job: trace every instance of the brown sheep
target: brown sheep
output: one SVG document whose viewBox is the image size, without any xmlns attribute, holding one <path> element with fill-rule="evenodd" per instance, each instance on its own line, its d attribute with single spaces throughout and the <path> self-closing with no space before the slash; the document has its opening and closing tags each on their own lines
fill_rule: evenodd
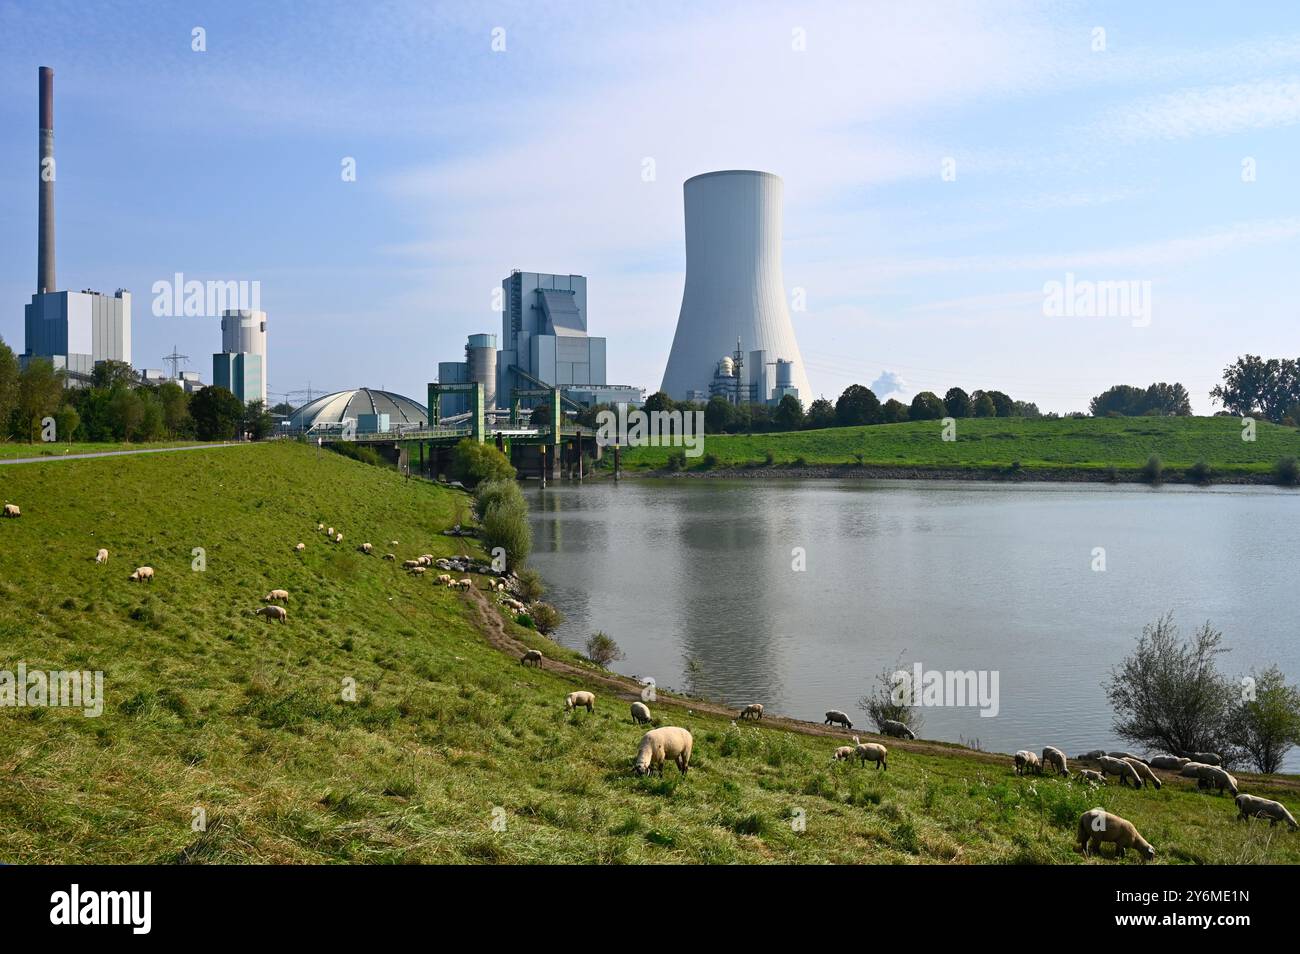
<svg viewBox="0 0 1300 954">
<path fill-rule="evenodd" d="M 1092 853 L 1099 853 L 1100 843 L 1109 842 L 1115 845 L 1116 857 L 1123 857 L 1126 848 L 1135 848 L 1143 861 L 1154 860 L 1155 850 L 1138 832 L 1130 822 L 1099 807 L 1082 814 L 1078 825 L 1076 850 L 1086 857 Z"/>
<path fill-rule="evenodd" d="M 742 720 L 747 719 L 761 719 L 763 714 L 763 704 L 754 703 L 746 706 L 738 713 L 738 718 Z"/>
</svg>

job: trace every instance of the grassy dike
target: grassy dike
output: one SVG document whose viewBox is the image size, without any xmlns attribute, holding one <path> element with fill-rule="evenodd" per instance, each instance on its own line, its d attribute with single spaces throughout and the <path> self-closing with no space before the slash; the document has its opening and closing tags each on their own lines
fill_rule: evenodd
<svg viewBox="0 0 1300 954">
<path fill-rule="evenodd" d="M 929 471 L 938 476 L 1105 479 L 1113 466 L 1119 479 L 1134 480 L 1153 453 L 1161 457 L 1168 480 L 1183 480 L 1186 469 L 1203 459 L 1210 465 L 1215 479 L 1270 481 L 1279 458 L 1300 456 L 1300 430 L 1260 421 L 1256 425 L 1256 441 L 1244 441 L 1241 420 L 1229 417 L 1186 418 L 1112 418 L 1060 419 L 974 418 L 956 421 L 956 441 L 942 441 L 939 421 L 747 435 L 709 435 L 704 439 L 703 452 L 712 458 L 707 465 L 704 458 L 687 459 L 687 473 L 737 468 L 758 475 L 767 470 L 819 468 L 849 472 L 864 468 L 891 471 Z M 676 447 L 637 447 L 624 450 L 623 466 L 631 471 L 664 469 Z"/>
<path fill-rule="evenodd" d="M 106 706 L 99 719 L 62 709 L 0 709 L 0 862 L 715 862 L 1080 862 L 1070 848 L 1079 813 L 1100 804 L 1134 821 L 1166 862 L 1300 862 L 1300 834 L 1233 822 L 1233 803 L 1173 780 L 1162 791 L 1094 790 L 1075 782 L 1013 776 L 1008 759 L 932 744 L 890 742 L 889 772 L 828 763 L 837 739 L 769 725 L 733 727 L 729 719 L 663 700 L 652 707 L 660 721 L 690 727 L 697 741 L 690 775 L 682 782 L 670 766 L 663 781 L 636 778 L 629 767 L 640 734 L 621 701 L 571 654 L 503 620 L 504 631 L 574 670 L 528 670 L 487 642 L 474 599 L 401 572 L 399 565 L 354 550 L 364 540 L 404 557 L 459 552 L 466 544 L 438 534 L 453 518 L 458 493 L 304 446 L 275 444 L 232 448 L 217 454 L 164 454 L 0 468 L 0 496 L 23 507 L 20 520 L 0 520 L 0 668 L 104 670 Z M 250 613 L 273 586 L 290 591 L 288 623 L 272 624 Z M 563 713 L 563 695 L 587 686 L 599 695 L 596 715 Z M 1243 789 L 1281 799 L 1300 814 L 1300 795 L 1293 779 Z M 314 529 L 320 520 L 344 532 L 345 543 L 331 546 Z M 126 582 L 138 563 L 157 569 L 153 585 Z M 341 701 L 343 679 L 356 679 L 357 702 Z M 194 808 L 206 810 L 207 831 L 192 830 Z M 206 550 L 206 570 L 191 569 L 194 547 Z M 112 551 L 107 566 L 92 562 L 100 545 Z"/>
</svg>

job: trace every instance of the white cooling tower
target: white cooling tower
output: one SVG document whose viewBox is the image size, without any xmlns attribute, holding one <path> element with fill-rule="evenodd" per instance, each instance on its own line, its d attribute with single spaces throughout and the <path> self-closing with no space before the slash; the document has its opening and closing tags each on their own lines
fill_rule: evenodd
<svg viewBox="0 0 1300 954">
<path fill-rule="evenodd" d="M 695 176 L 684 183 L 686 256 L 685 288 L 677 327 L 661 389 L 673 399 L 687 399 L 692 392 L 707 391 L 720 357 L 734 352 L 738 340 L 743 351 L 764 350 L 771 360 L 791 361 L 792 382 L 806 408 L 813 398 L 790 319 L 782 278 L 782 180 L 774 174 L 754 171 L 720 171 Z"/>
</svg>

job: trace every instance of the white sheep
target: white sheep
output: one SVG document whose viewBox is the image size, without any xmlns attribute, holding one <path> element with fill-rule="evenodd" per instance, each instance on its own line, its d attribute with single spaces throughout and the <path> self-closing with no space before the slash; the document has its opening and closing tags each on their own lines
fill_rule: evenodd
<svg viewBox="0 0 1300 954">
<path fill-rule="evenodd" d="M 294 548 L 296 552 L 301 552 L 305 550 L 305 543 L 299 541 Z"/>
<path fill-rule="evenodd" d="M 426 566 L 432 565 L 434 561 L 434 557 L 430 554 L 422 554 L 417 559 L 420 564 Z"/>
<path fill-rule="evenodd" d="M 859 761 L 859 767 L 867 761 L 875 762 L 877 770 L 887 770 L 887 749 L 884 745 L 877 743 L 864 743 L 856 742 L 854 751 Z"/>
<path fill-rule="evenodd" d="M 441 585 L 450 585 L 452 581 L 452 577 L 448 574 L 444 574 L 437 575 L 436 582 Z"/>
<path fill-rule="evenodd" d="M 362 552 L 366 554 L 371 554 L 373 549 L 373 545 L 368 542 L 363 542 L 358 549 Z"/>
<path fill-rule="evenodd" d="M 283 589 L 272 589 L 262 600 L 267 603 L 278 601 L 287 601 L 289 597 L 289 593 Z"/>
<path fill-rule="evenodd" d="M 566 696 L 565 710 L 570 711 L 581 707 L 585 707 L 589 713 L 594 712 L 595 695 L 588 691 L 576 691 Z"/>
<path fill-rule="evenodd" d="M 1177 771 L 1192 761 L 1188 758 L 1170 755 L 1158 755 L 1150 758 L 1149 763 L 1152 767 L 1167 770 Z"/>
<path fill-rule="evenodd" d="M 1234 798 L 1239 794 L 1239 790 L 1236 779 L 1228 772 L 1217 766 L 1196 762 L 1190 762 L 1182 768 L 1180 773 L 1183 777 L 1196 778 L 1198 783 L 1198 788 L 1214 788 L 1220 793 L 1227 789 Z"/>
<path fill-rule="evenodd" d="M 334 541 L 336 544 L 342 542 L 344 538 L 342 533 L 340 532 L 335 536 Z"/>
<path fill-rule="evenodd" d="M 153 568 L 149 566 L 140 566 L 129 577 L 129 581 L 140 582 L 148 581 L 152 582 L 154 578 L 155 572 Z"/>
<path fill-rule="evenodd" d="M 1042 773 L 1042 764 L 1038 756 L 1030 750 L 1019 750 L 1014 754 L 1013 759 L 1015 766 L 1015 774 L 1019 775 L 1023 775 L 1030 771 L 1034 771 L 1037 775 Z"/>
<path fill-rule="evenodd" d="M 1088 760 L 1095 760 L 1108 753 L 1102 749 L 1095 749 L 1075 757 L 1077 761 Z"/>
<path fill-rule="evenodd" d="M 1092 770 L 1084 770 L 1078 773 L 1079 777 L 1089 782 L 1105 785 L 1105 777 L 1102 773 Z"/>
<path fill-rule="evenodd" d="M 651 722 L 651 713 L 647 706 L 641 701 L 634 701 L 630 707 L 631 717 L 635 723 L 642 724 Z"/>
<path fill-rule="evenodd" d="M 1128 761 L 1107 756 L 1103 756 L 1097 760 L 1103 774 L 1117 776 L 1123 786 L 1128 786 L 1131 782 L 1133 787 L 1139 789 L 1143 787 L 1143 780 L 1134 766 Z"/>
<path fill-rule="evenodd" d="M 426 568 L 422 566 L 415 566 L 410 569 L 410 572 L 414 575 L 418 576 L 426 573 Z"/>
<path fill-rule="evenodd" d="M 886 719 L 879 722 L 879 727 L 881 734 L 899 738 L 912 739 L 916 738 L 915 733 L 905 724 L 899 721 Z"/>
<path fill-rule="evenodd" d="M 1191 756 L 1191 761 L 1212 766 L 1222 766 L 1222 757 L 1216 753 L 1206 753 L 1193 753 Z"/>
<path fill-rule="evenodd" d="M 1048 746 L 1043 749 L 1041 757 L 1042 769 L 1045 771 L 1049 766 L 1055 768 L 1060 775 L 1069 776 L 1068 764 L 1064 752 L 1057 748 Z"/>
<path fill-rule="evenodd" d="M 1238 820 L 1247 820 L 1252 817 L 1270 818 L 1270 827 L 1274 826 L 1280 821 L 1284 823 L 1293 831 L 1299 827 L 1295 819 L 1284 805 L 1277 801 L 1247 794 L 1238 794 L 1235 799 L 1235 803 L 1239 810 Z"/>
<path fill-rule="evenodd" d="M 265 617 L 268 621 L 275 620 L 284 623 L 287 621 L 287 611 L 284 607 L 276 605 L 268 605 L 255 610 L 256 614 Z"/>
<path fill-rule="evenodd" d="M 1161 788 L 1162 784 L 1149 765 L 1145 762 L 1135 757 L 1126 757 L 1121 760 L 1130 765 L 1141 779 L 1152 786 L 1157 790 Z"/>
<path fill-rule="evenodd" d="M 3 516 L 7 518 L 17 518 L 21 517 L 21 511 L 19 506 L 15 504 L 5 503 L 3 509 Z"/>
<path fill-rule="evenodd" d="M 534 649 L 528 649 L 522 656 L 520 661 L 522 666 L 531 663 L 537 666 L 541 666 L 544 658 L 543 654 L 538 650 Z"/>
<path fill-rule="evenodd" d="M 1082 814 L 1078 825 L 1076 850 L 1086 856 L 1098 852 L 1101 843 L 1108 842 L 1115 844 L 1116 857 L 1122 857 L 1126 848 L 1135 848 L 1143 861 L 1154 860 L 1155 850 L 1138 832 L 1130 822 L 1099 807 Z"/>
<path fill-rule="evenodd" d="M 335 530 L 331 525 L 326 532 L 327 537 L 333 537 L 335 533 Z"/>
<path fill-rule="evenodd" d="M 838 710 L 828 710 L 825 714 L 825 725 L 839 724 L 851 730 L 853 727 L 849 717 L 846 713 Z"/>
<path fill-rule="evenodd" d="M 387 553 L 382 557 L 386 561 L 396 561 L 396 556 L 392 553 Z"/>
<path fill-rule="evenodd" d="M 739 719 L 761 719 L 763 714 L 764 708 L 762 704 L 754 703 L 745 706 L 738 715 Z"/>
<path fill-rule="evenodd" d="M 664 762 L 670 760 L 676 763 L 682 776 L 686 776 L 693 745 L 693 738 L 690 732 L 682 727 L 668 726 L 650 730 L 642 737 L 634 764 L 636 775 L 652 774 L 656 768 L 662 778 Z"/>
<path fill-rule="evenodd" d="M 399 541 L 395 540 L 391 540 L 390 542 L 390 546 L 395 547 L 399 546 Z"/>
<path fill-rule="evenodd" d="M 94 561 L 98 564 L 106 563 L 109 557 L 109 551 L 105 548 L 100 548 L 97 553 Z"/>
<path fill-rule="evenodd" d="M 832 761 L 845 761 L 854 757 L 856 750 L 856 746 L 846 746 L 837 747 L 832 756 Z"/>
<path fill-rule="evenodd" d="M 318 523 L 318 532 L 321 532 L 325 530 L 325 527 L 323 523 Z"/>
<path fill-rule="evenodd" d="M 454 585 L 464 592 L 472 589 L 473 583 L 472 579 L 468 578 L 463 578 L 458 581 Z"/>
</svg>

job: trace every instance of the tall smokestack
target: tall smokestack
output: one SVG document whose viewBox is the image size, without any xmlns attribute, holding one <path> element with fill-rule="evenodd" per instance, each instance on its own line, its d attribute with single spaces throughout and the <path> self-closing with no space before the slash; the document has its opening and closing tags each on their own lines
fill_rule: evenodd
<svg viewBox="0 0 1300 954">
<path fill-rule="evenodd" d="M 46 67 L 39 67 L 39 159 L 38 264 L 37 293 L 56 291 L 55 258 L 54 188 L 55 172 L 53 141 L 53 69 Z"/>
</svg>

